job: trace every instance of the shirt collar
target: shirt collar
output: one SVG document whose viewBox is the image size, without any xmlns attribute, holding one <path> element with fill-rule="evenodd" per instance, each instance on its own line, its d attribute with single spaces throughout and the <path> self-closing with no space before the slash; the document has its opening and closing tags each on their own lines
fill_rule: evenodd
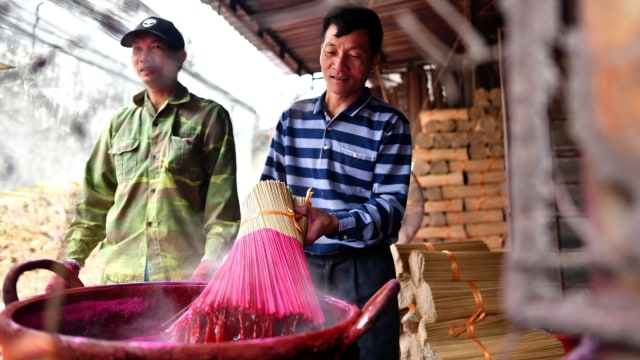
<svg viewBox="0 0 640 360">
<path fill-rule="evenodd" d="M 190 99 L 190 95 L 188 89 L 179 82 L 178 81 L 176 88 L 173 93 L 170 97 L 167 102 L 169 104 L 176 104 L 188 102 Z M 148 98 L 147 91 L 146 89 L 138 93 L 133 96 L 133 101 L 135 105 L 140 106 L 144 106 L 145 102 Z"/>
<path fill-rule="evenodd" d="M 354 116 L 368 103 L 372 96 L 371 91 L 368 87 L 364 87 L 362 94 L 353 102 L 340 112 L 345 113 L 350 116 Z M 314 110 L 314 113 L 321 113 L 325 111 L 325 107 L 324 102 L 326 94 L 326 90 L 325 92 L 317 98 Z"/>
</svg>

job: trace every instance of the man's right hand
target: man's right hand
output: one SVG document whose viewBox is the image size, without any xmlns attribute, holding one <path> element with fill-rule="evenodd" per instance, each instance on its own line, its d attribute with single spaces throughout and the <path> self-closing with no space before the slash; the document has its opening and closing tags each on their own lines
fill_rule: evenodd
<svg viewBox="0 0 640 360">
<path fill-rule="evenodd" d="M 45 288 L 45 293 L 51 293 L 53 292 L 71 288 L 64 280 L 60 275 L 54 274 L 47 284 Z M 76 261 L 70 260 L 66 260 L 61 263 L 76 276 L 79 276 L 79 274 L 81 267 Z"/>
</svg>

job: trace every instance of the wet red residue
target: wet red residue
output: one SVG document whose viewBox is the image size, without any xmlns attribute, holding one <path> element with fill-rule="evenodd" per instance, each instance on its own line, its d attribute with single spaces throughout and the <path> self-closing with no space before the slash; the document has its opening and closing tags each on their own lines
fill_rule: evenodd
<svg viewBox="0 0 640 360">
<path fill-rule="evenodd" d="M 209 343 L 257 339 L 296 334 L 312 330 L 313 326 L 310 321 L 306 320 L 299 315 L 290 315 L 282 317 L 278 317 L 271 315 L 260 314 L 244 308 L 234 309 L 212 309 L 208 313 L 188 311 L 183 314 L 184 318 L 168 330 L 172 341 L 195 343 Z"/>
<path fill-rule="evenodd" d="M 131 324 L 135 319 L 137 323 L 136 327 L 145 327 L 138 318 L 149 306 L 148 302 L 144 299 L 140 297 L 129 297 L 131 298 L 108 300 L 92 300 L 80 302 L 73 304 L 73 309 L 66 309 L 65 315 L 60 324 L 60 333 L 67 334 L 90 337 L 107 338 L 116 338 L 122 336 L 121 331 L 124 324 Z"/>
<path fill-rule="evenodd" d="M 57 303 L 57 301 L 40 301 L 24 308 L 14 315 L 14 320 L 24 326 L 37 329 L 69 335 L 112 340 L 124 339 L 134 336 L 146 336 L 151 332 L 160 333 L 159 324 L 167 318 L 155 315 L 149 300 L 139 296 L 131 296 L 126 298 L 110 299 L 84 299 L 70 303 Z M 162 305 L 156 307 L 162 310 Z M 69 300 L 62 298 L 62 302 Z M 55 300 L 60 298 L 51 297 Z"/>
</svg>

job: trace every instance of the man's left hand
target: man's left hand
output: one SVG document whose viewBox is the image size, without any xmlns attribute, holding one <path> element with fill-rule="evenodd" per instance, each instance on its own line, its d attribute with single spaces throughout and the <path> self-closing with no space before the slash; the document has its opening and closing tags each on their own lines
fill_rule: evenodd
<svg viewBox="0 0 640 360">
<path fill-rule="evenodd" d="M 321 236 L 332 234 L 338 232 L 338 220 L 336 216 L 328 213 L 318 208 L 304 205 L 296 207 L 295 212 L 299 215 L 306 216 L 308 219 L 308 226 L 304 242 L 304 246 L 308 246 L 310 245 Z"/>
</svg>

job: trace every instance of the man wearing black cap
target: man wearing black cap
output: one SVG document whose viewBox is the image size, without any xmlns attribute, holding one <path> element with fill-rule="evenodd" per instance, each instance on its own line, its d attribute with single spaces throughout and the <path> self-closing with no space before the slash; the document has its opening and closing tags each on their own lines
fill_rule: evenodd
<svg viewBox="0 0 640 360">
<path fill-rule="evenodd" d="M 193 95 L 176 79 L 186 57 L 184 39 L 172 22 L 156 17 L 149 17 L 121 38 L 121 45 L 132 49 L 131 59 L 134 70 L 146 86 L 145 90 L 135 95 L 132 104 L 119 110 L 101 134 L 88 161 L 73 220 L 65 235 L 66 246 L 63 253 L 64 264 L 77 274 L 92 250 L 100 243 L 99 257 L 103 283 L 194 279 L 207 282 L 237 234 L 240 212 L 237 192 L 235 148 L 232 125 L 228 112 L 216 102 Z M 65 286 L 61 278 L 55 275 L 46 287 L 48 292 Z"/>
</svg>

